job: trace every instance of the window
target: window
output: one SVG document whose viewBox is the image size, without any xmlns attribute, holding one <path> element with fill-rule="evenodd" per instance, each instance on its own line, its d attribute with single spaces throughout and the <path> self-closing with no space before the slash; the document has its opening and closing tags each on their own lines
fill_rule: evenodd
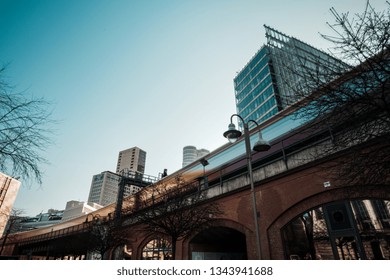
<svg viewBox="0 0 390 280">
<path fill-rule="evenodd" d="M 286 259 L 303 259 L 307 258 L 316 259 L 390 259 L 390 233 L 389 229 L 390 225 L 389 201 L 383 200 L 372 200 L 366 199 L 362 200 L 342 201 L 335 204 L 325 204 L 313 209 L 306 211 L 285 225 L 282 229 Z M 342 205 L 351 210 L 345 211 L 345 217 L 334 216 L 341 212 L 338 205 Z M 348 227 L 338 228 L 334 226 L 336 222 L 346 224 L 347 220 L 351 222 Z"/>
<path fill-rule="evenodd" d="M 171 243 L 167 240 L 163 238 L 159 238 L 151 240 L 147 243 L 143 249 L 142 255 L 142 259 L 147 260 L 167 260 L 172 259 L 172 248 Z"/>
</svg>

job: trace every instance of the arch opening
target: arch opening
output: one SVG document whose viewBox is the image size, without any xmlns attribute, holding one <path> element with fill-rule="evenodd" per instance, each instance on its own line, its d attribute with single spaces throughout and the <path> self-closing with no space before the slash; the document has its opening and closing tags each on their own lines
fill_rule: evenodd
<svg viewBox="0 0 390 280">
<path fill-rule="evenodd" d="M 379 199 L 365 199 L 357 200 L 345 200 L 328 203 L 306 211 L 294 218 L 281 229 L 282 238 L 284 246 L 286 259 L 390 259 L 390 201 Z"/>
<path fill-rule="evenodd" d="M 190 256 L 192 260 L 226 260 L 233 259 L 231 260 L 247 259 L 246 238 L 245 234 L 231 228 L 220 226 L 208 228 L 202 231 L 192 238 L 189 244 Z"/>
<path fill-rule="evenodd" d="M 158 237 L 149 241 L 143 248 L 142 253 L 142 259 L 145 260 L 168 260 L 172 259 L 172 247 L 171 242 L 166 239 L 162 237 Z"/>
</svg>

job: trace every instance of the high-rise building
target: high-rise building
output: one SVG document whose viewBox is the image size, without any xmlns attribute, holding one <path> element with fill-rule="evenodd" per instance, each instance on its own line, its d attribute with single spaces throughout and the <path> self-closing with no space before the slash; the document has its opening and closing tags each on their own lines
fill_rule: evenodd
<svg viewBox="0 0 390 280">
<path fill-rule="evenodd" d="M 93 176 L 91 184 L 90 191 L 88 199 L 88 203 L 96 203 L 103 206 L 106 206 L 117 201 L 119 186 L 120 179 L 120 175 L 109 171 L 105 171 Z M 129 185 L 125 186 L 125 190 L 124 197 L 135 193 L 141 189 L 141 187 Z"/>
<path fill-rule="evenodd" d="M 133 147 L 119 152 L 116 169 L 116 173 L 105 171 L 93 176 L 89 195 L 88 199 L 88 203 L 96 203 L 103 206 L 116 202 L 118 198 L 119 184 L 121 175 L 132 173 L 135 176 L 144 174 L 146 159 L 146 152 L 137 147 Z M 124 197 L 133 194 L 142 188 L 138 186 L 126 185 L 124 192 Z"/>
<path fill-rule="evenodd" d="M 258 51 L 238 74 L 234 79 L 234 83 L 237 113 L 246 121 L 251 120 L 261 123 L 298 100 L 299 96 L 296 96 L 296 91 L 303 83 L 302 79 L 309 73 L 325 72 L 329 68 L 345 69 L 346 65 L 339 60 L 299 40 L 284 34 L 265 25 L 267 41 L 267 45 L 262 46 Z M 310 92 L 310 87 L 306 89 Z"/>
<path fill-rule="evenodd" d="M 143 174 L 145 170 L 146 156 L 146 152 L 141 149 L 137 147 L 132 147 L 134 148 L 127 149 L 119 152 L 116 170 L 116 173 L 120 174 L 119 173 L 123 170 L 129 170 L 138 172 L 142 174 Z"/>
<path fill-rule="evenodd" d="M 183 160 L 182 167 L 184 167 L 200 158 L 201 158 L 210 153 L 208 150 L 204 149 L 198 149 L 194 146 L 185 146 L 183 149 Z"/>
<path fill-rule="evenodd" d="M 11 215 L 11 211 L 21 184 L 17 179 L 11 177 L 0 172 L 0 238 L 5 230 L 5 228 L 8 221 L 9 216 Z"/>
</svg>

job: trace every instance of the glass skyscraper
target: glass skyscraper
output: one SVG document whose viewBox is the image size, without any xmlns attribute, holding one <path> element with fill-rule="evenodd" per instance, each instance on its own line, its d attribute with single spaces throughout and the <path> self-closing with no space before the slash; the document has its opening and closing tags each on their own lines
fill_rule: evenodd
<svg viewBox="0 0 390 280">
<path fill-rule="evenodd" d="M 308 81 L 302 81 L 307 73 L 324 73 L 331 69 L 345 69 L 347 65 L 333 57 L 301 41 L 280 32 L 265 25 L 267 44 L 260 48 L 259 50 L 237 75 L 234 80 L 237 114 L 239 114 L 246 122 L 251 119 L 261 123 L 285 108 L 297 101 L 300 97 L 296 96 L 297 90 L 303 90 L 309 92 L 314 88 L 310 88 Z M 326 77 L 330 78 L 330 76 L 322 75 L 321 77 Z"/>
</svg>

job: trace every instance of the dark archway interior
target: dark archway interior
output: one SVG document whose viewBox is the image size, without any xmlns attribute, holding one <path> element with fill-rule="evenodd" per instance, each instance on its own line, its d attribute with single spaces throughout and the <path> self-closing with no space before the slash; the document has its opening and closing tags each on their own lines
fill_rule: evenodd
<svg viewBox="0 0 390 280">
<path fill-rule="evenodd" d="M 192 259 L 205 259 L 209 260 L 222 259 L 247 259 L 246 238 L 244 234 L 236 230 L 230 228 L 224 227 L 213 227 L 205 230 L 196 235 L 190 242 L 190 251 Z"/>
</svg>

